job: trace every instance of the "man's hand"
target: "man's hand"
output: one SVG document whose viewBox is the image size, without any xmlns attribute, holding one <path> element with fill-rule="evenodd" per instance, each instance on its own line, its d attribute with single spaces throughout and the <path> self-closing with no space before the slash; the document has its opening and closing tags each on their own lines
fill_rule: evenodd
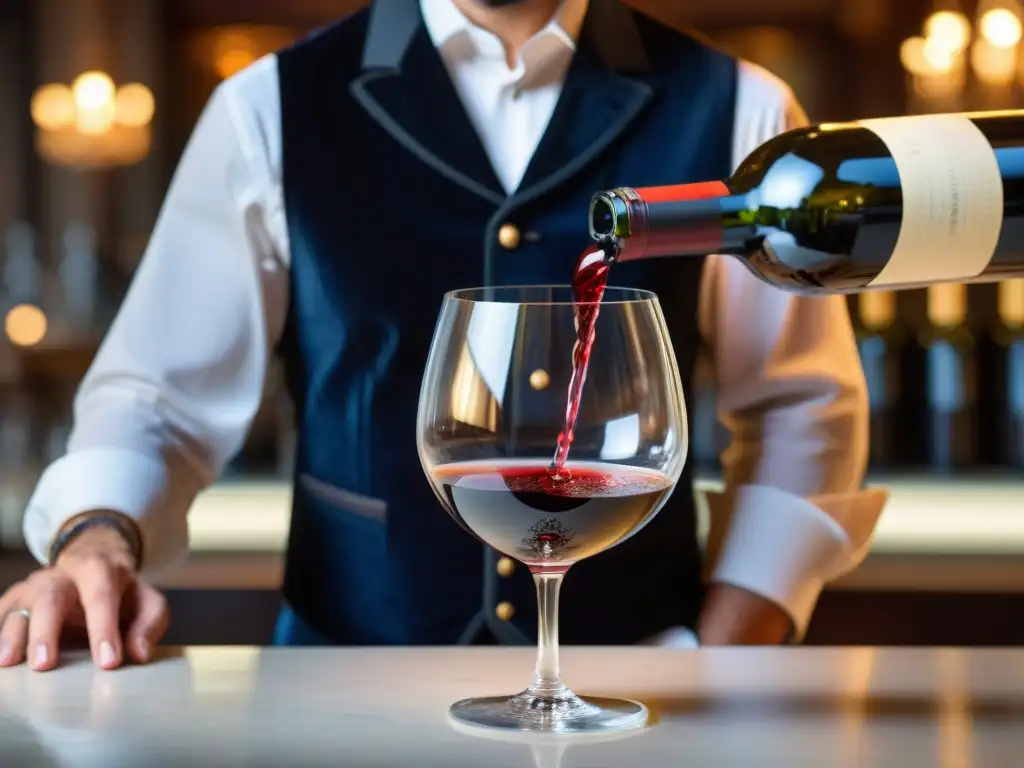
<svg viewBox="0 0 1024 768">
<path fill-rule="evenodd" d="M 698 626 L 698 634 L 701 646 L 728 645 L 777 645 L 786 641 L 792 632 L 792 620 L 786 612 L 774 603 L 741 588 L 725 584 L 711 584 L 708 589 Z"/>
<path fill-rule="evenodd" d="M 115 530 L 96 527 L 85 531 L 66 547 L 52 566 L 38 570 L 0 596 L 0 667 L 14 666 L 27 659 L 33 669 L 41 671 L 53 669 L 58 665 L 61 636 L 67 631 L 86 630 L 94 663 L 105 669 L 115 668 L 123 662 L 126 653 L 137 662 L 148 662 L 155 645 L 163 636 L 170 621 L 165 598 L 152 587 L 139 580 L 130 548 Z"/>
</svg>

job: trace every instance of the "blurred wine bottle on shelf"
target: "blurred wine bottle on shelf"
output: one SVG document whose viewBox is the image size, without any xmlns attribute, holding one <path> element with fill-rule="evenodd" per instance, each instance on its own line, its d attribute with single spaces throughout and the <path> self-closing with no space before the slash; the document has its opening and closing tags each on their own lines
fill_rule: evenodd
<svg viewBox="0 0 1024 768">
<path fill-rule="evenodd" d="M 931 285 L 927 290 L 927 310 L 928 328 L 923 335 L 922 341 L 926 347 L 926 394 L 929 413 L 929 427 L 926 442 L 929 452 L 929 464 L 932 469 L 945 472 L 971 467 L 976 464 L 977 388 L 977 366 L 975 341 L 968 323 L 968 294 L 966 285 L 956 284 Z"/>
<path fill-rule="evenodd" d="M 16 222 L 9 227 L 4 238 L 5 251 L 3 265 L 4 309 L 20 304 L 29 303 L 38 305 L 41 301 L 43 282 L 43 268 L 37 257 L 36 248 L 36 235 L 32 226 L 26 222 Z"/>
<path fill-rule="evenodd" d="M 7 393 L 0 411 L 0 528 L 5 537 L 19 538 L 22 515 L 41 468 L 35 443 L 37 421 L 35 417 L 38 410 L 35 401 L 27 391 L 16 389 Z"/>
<path fill-rule="evenodd" d="M 855 320 L 858 347 L 868 390 L 870 413 L 869 465 L 871 469 L 894 468 L 906 455 L 902 449 L 906 425 L 899 425 L 897 409 L 903 392 L 901 362 L 901 354 L 908 335 L 898 319 L 897 295 L 889 290 L 863 293 L 856 297 Z"/>
<path fill-rule="evenodd" d="M 69 329 L 73 329 L 79 334 L 85 334 L 95 330 L 100 289 L 96 231 L 87 222 L 74 222 L 65 228 L 62 239 L 63 252 L 59 267 L 60 303 L 59 316 Z"/>
<path fill-rule="evenodd" d="M 993 324 L 992 337 L 989 387 L 994 408 L 987 411 L 995 420 L 998 449 L 995 461 L 1005 467 L 1024 468 L 1024 278 L 998 283 L 996 322 Z"/>
</svg>

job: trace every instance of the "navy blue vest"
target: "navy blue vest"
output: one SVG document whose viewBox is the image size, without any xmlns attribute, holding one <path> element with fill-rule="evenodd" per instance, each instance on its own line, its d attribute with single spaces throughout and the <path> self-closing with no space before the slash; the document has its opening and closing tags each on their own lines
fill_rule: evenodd
<svg viewBox="0 0 1024 768">
<path fill-rule="evenodd" d="M 290 315 L 282 348 L 299 422 L 294 502 L 284 596 L 302 622 L 337 644 L 445 644 L 478 642 L 483 635 L 502 643 L 533 643 L 536 633 L 535 589 L 525 567 L 498 574 L 498 554 L 463 531 L 438 505 L 418 460 L 414 429 L 420 383 L 443 293 L 484 284 L 567 283 L 576 257 L 587 244 L 587 209 L 593 191 L 620 185 L 646 186 L 723 178 L 730 173 L 737 62 L 697 40 L 626 9 L 616 0 L 592 0 L 560 102 L 519 190 L 509 198 L 503 191 L 421 20 L 417 0 L 378 0 L 375 4 L 279 54 L 283 122 L 284 186 L 292 255 Z M 689 468 L 663 510 L 643 531 L 617 547 L 572 568 L 565 582 L 560 613 L 563 643 L 630 644 L 673 625 L 693 625 L 701 601 L 700 562 Z M 659 293 L 687 391 L 699 340 L 696 317 L 702 260 L 688 259 L 618 265 L 611 282 Z M 524 235 L 516 248 L 502 248 L 497 231 L 510 222 Z M 502 601 L 514 607 L 512 619 L 495 616 Z"/>
</svg>

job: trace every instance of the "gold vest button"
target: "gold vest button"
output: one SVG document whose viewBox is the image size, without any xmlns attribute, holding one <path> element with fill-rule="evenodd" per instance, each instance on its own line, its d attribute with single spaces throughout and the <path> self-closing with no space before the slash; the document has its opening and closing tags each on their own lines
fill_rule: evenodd
<svg viewBox="0 0 1024 768">
<path fill-rule="evenodd" d="M 539 391 L 546 389 L 550 383 L 550 376 L 544 369 L 537 369 L 530 374 L 529 382 L 532 389 Z"/>
<path fill-rule="evenodd" d="M 502 621 L 509 621 L 514 616 L 515 612 L 514 606 L 508 602 L 501 602 L 496 607 L 496 616 Z"/>
<path fill-rule="evenodd" d="M 497 572 L 501 577 L 508 578 L 513 574 L 515 567 L 514 561 L 508 557 L 501 557 L 498 562 L 496 568 Z"/>
<path fill-rule="evenodd" d="M 500 245 L 507 250 L 512 250 L 518 247 L 521 241 L 521 235 L 519 230 L 514 224 L 505 224 L 499 229 L 498 238 Z"/>
</svg>

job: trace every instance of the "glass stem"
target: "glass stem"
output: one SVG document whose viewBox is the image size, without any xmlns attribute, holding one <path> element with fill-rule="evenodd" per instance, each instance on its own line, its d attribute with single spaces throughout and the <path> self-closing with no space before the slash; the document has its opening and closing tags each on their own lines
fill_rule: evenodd
<svg viewBox="0 0 1024 768">
<path fill-rule="evenodd" d="M 545 698 L 558 697 L 567 693 L 569 689 L 561 682 L 559 668 L 558 611 L 560 588 L 566 572 L 533 573 L 533 577 L 536 585 L 539 615 L 537 659 L 533 684 L 528 691 L 531 695 Z"/>
</svg>

